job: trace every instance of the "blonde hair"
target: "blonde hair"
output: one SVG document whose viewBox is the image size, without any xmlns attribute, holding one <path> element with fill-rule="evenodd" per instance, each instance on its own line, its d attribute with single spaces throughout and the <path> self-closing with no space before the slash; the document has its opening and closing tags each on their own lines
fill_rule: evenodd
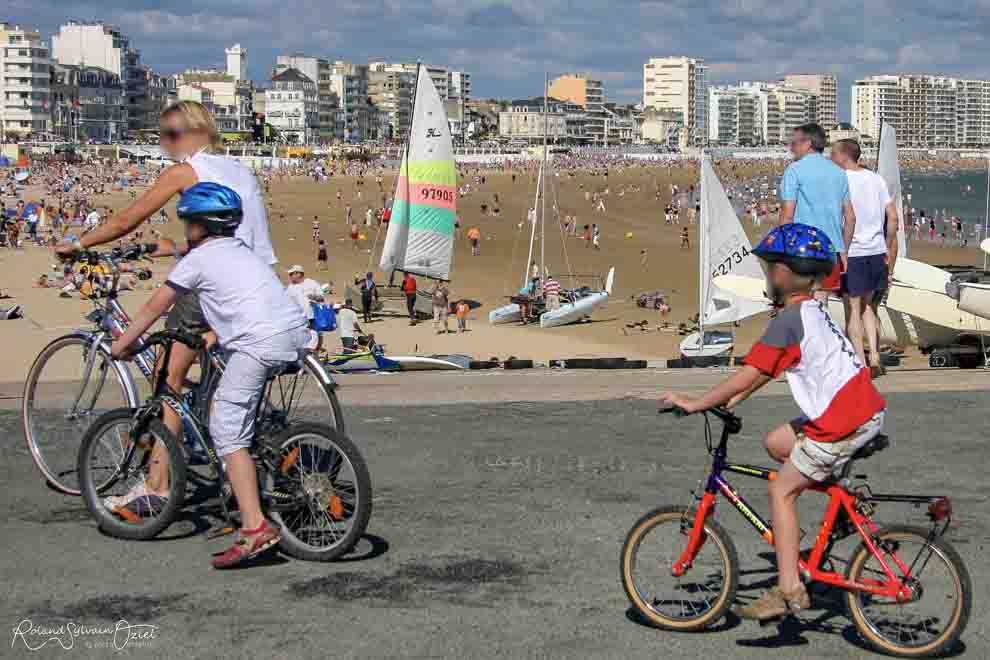
<svg viewBox="0 0 990 660">
<path fill-rule="evenodd" d="M 161 114 L 161 120 L 173 114 L 181 115 L 184 127 L 188 130 L 197 130 L 205 132 L 208 136 L 211 149 L 217 149 L 221 143 L 220 135 L 212 116 L 205 106 L 198 102 L 184 99 L 169 106 Z"/>
</svg>

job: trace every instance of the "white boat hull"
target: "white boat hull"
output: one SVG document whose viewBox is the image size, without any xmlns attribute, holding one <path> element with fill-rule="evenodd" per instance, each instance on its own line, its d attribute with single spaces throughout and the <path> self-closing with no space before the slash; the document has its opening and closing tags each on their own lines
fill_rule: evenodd
<svg viewBox="0 0 990 660">
<path fill-rule="evenodd" d="M 557 310 L 544 312 L 540 317 L 540 328 L 546 328 L 557 327 L 577 322 L 589 317 L 596 308 L 604 304 L 608 300 L 608 295 L 605 291 L 584 297 L 573 303 L 562 304 Z"/>
<path fill-rule="evenodd" d="M 959 283 L 959 296 L 958 305 L 959 309 L 980 318 L 990 320 L 990 285 L 986 284 L 970 283 Z"/>
<path fill-rule="evenodd" d="M 489 322 L 494 325 L 498 324 L 513 323 L 517 323 L 521 322 L 521 307 L 517 304 L 513 303 L 492 310 L 489 314 Z"/>
<path fill-rule="evenodd" d="M 410 371 L 432 371 L 455 370 L 465 370 L 464 366 L 455 363 L 440 359 L 416 356 L 388 356 L 388 359 L 399 364 L 399 371 L 405 372 Z"/>
<path fill-rule="evenodd" d="M 695 332 L 687 336 L 680 344 L 680 350 L 682 355 L 689 358 L 712 357 L 723 356 L 731 352 L 734 346 L 734 338 L 731 333 L 722 331 L 705 331 L 704 343 L 701 341 L 700 332 Z"/>
</svg>

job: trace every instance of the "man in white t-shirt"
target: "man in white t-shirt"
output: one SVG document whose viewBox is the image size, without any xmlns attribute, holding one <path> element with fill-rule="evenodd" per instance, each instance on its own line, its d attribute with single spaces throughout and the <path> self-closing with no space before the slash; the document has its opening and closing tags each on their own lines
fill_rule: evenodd
<svg viewBox="0 0 990 660">
<path fill-rule="evenodd" d="M 357 345 L 357 337 L 363 332 L 358 322 L 357 312 L 352 307 L 353 301 L 349 299 L 345 301 L 345 305 L 336 310 L 336 318 L 338 334 L 340 338 L 344 353 L 351 353 L 356 351 Z"/>
<path fill-rule="evenodd" d="M 879 351 L 879 327 L 877 309 L 889 282 L 897 256 L 897 230 L 898 224 L 896 202 L 890 195 L 886 182 L 880 175 L 859 165 L 861 150 L 856 140 L 841 140 L 832 146 L 832 160 L 846 172 L 850 198 L 856 217 L 855 231 L 849 246 L 847 270 L 843 275 L 841 289 L 846 309 L 847 332 L 860 359 L 867 365 L 863 337 L 865 331 L 870 350 L 869 363 L 874 377 L 882 373 Z"/>
<path fill-rule="evenodd" d="M 323 302 L 323 293 L 319 284 L 314 280 L 305 277 L 303 266 L 296 264 L 287 271 L 290 283 L 286 288 L 289 294 L 302 310 L 306 316 L 311 332 L 311 340 L 307 348 L 311 350 L 318 350 L 321 346 L 321 337 L 314 325 L 314 312 L 312 303 Z"/>
<path fill-rule="evenodd" d="M 85 230 L 90 231 L 96 228 L 99 224 L 100 220 L 100 216 L 98 212 L 94 209 L 86 216 L 85 225 Z"/>
</svg>

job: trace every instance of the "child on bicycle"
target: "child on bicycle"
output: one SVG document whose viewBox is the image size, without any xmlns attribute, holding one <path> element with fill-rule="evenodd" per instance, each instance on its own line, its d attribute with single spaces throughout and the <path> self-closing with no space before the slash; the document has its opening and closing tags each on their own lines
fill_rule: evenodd
<svg viewBox="0 0 990 660">
<path fill-rule="evenodd" d="M 268 265 L 233 235 L 242 218 L 242 201 L 234 190 L 215 183 L 199 183 L 185 190 L 176 206 L 190 249 L 169 275 L 166 282 L 139 311 L 129 329 L 114 342 L 111 352 L 119 357 L 169 309 L 181 295 L 193 291 L 199 294 L 204 316 L 228 356 L 226 366 L 214 397 L 209 430 L 218 454 L 223 460 L 242 519 L 238 539 L 226 552 L 216 555 L 212 563 L 215 568 L 225 568 L 241 563 L 278 544 L 281 531 L 265 518 L 261 510 L 255 464 L 249 452 L 253 440 L 256 409 L 271 369 L 296 359 L 308 340 L 307 319 Z M 150 477 L 144 489 L 153 490 Z M 117 507 L 127 502 L 113 502 Z"/>
<path fill-rule="evenodd" d="M 762 339 L 753 346 L 740 371 L 698 398 L 666 392 L 661 400 L 690 412 L 698 412 L 720 405 L 735 406 L 778 375 L 785 374 L 795 400 L 804 415 L 772 431 L 764 442 L 769 455 L 783 465 L 769 486 L 774 542 L 779 574 L 778 585 L 756 601 L 736 611 L 741 618 L 767 620 L 810 607 L 809 597 L 799 575 L 799 527 L 795 501 L 802 491 L 829 478 L 848 461 L 851 455 L 881 432 L 886 404 L 872 383 L 869 369 L 859 361 L 850 341 L 830 317 L 824 305 L 810 297 L 817 283 L 833 270 L 834 250 L 826 234 L 808 225 L 792 223 L 773 228 L 752 252 L 767 263 L 768 290 L 779 309 Z"/>
</svg>

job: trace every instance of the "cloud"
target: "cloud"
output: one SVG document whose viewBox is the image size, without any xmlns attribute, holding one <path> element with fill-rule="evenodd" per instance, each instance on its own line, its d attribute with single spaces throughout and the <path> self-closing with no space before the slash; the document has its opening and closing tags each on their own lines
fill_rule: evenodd
<svg viewBox="0 0 990 660">
<path fill-rule="evenodd" d="M 881 73 L 925 73 L 990 78 L 985 66 L 989 49 L 983 36 L 990 31 L 990 0 L 957 0 L 947 3 L 913 0 L 686 0 L 361 0 L 237 0 L 75 0 L 68 8 L 65 0 L 6 0 L 3 19 L 36 27 L 48 36 L 71 17 L 97 18 L 118 24 L 142 53 L 143 60 L 162 73 L 174 73 L 190 66 L 223 65 L 223 49 L 238 41 L 249 50 L 249 73 L 260 82 L 268 79 L 277 53 L 303 52 L 335 59 L 420 61 L 462 68 L 472 73 L 475 97 L 522 97 L 540 94 L 544 74 L 587 71 L 604 79 L 609 100 L 639 101 L 643 63 L 651 56 L 687 55 L 706 59 L 710 82 L 776 79 L 790 72 L 834 72 L 839 78 L 839 112 L 847 112 L 849 85 L 858 78 Z"/>
</svg>

